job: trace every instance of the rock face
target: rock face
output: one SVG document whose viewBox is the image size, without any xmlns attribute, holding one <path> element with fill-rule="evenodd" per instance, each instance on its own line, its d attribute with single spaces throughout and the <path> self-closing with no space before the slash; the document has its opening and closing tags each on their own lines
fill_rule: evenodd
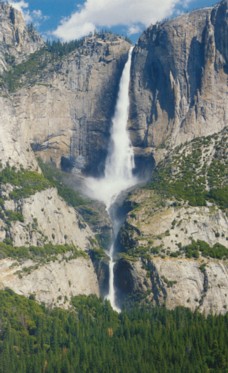
<svg viewBox="0 0 228 373">
<path fill-rule="evenodd" d="M 24 130 L 29 131 L 30 141 L 38 155 L 46 161 L 51 161 L 65 169 L 75 168 L 92 175 L 96 175 L 102 173 L 107 152 L 111 122 L 116 102 L 119 82 L 123 67 L 126 61 L 130 44 L 121 38 L 110 35 L 87 37 L 82 45 L 73 52 L 54 65 L 50 64 L 44 69 L 42 77 L 36 78 L 36 83 L 32 86 L 19 90 L 14 94 L 15 114 Z"/>
<path fill-rule="evenodd" d="M 29 130 L 21 126 L 19 118 L 15 115 L 14 101 L 10 98 L 6 96 L 0 98 L 0 106 L 3 110 L 0 110 L 0 157 L 1 165 L 4 166 L 8 164 L 17 168 L 21 168 L 19 167 L 22 166 L 26 169 L 38 170 L 38 166 L 33 152 L 30 145 L 30 139 Z"/>
<path fill-rule="evenodd" d="M 86 38 L 76 46 L 72 52 L 61 56 L 50 53 L 41 37 L 35 32 L 31 26 L 26 27 L 22 14 L 9 5 L 0 3 L 0 78 L 2 107 L 6 108 L 2 114 L 2 131 L 6 131 L 6 140 L 2 146 L 2 162 L 19 163 L 18 159 L 14 159 L 12 142 L 21 155 L 20 164 L 27 169 L 29 161 L 26 152 L 30 152 L 30 145 L 44 161 L 50 161 L 63 168 L 69 170 L 74 167 L 92 175 L 97 175 L 102 173 L 107 152 L 111 122 L 115 107 L 120 77 L 131 45 L 122 38 L 114 35 L 102 34 Z M 7 143 L 7 136 L 12 144 Z M 26 69 L 22 66 L 26 62 Z M 24 73 L 24 69 L 30 71 Z M 39 51 L 38 55 L 33 53 Z M 49 58 L 46 62 L 47 54 Z M 19 136 L 17 140 L 16 132 Z"/>
<path fill-rule="evenodd" d="M 33 295 L 38 302 L 43 302 L 48 306 L 52 306 L 69 307 L 69 304 L 71 297 L 84 294 L 85 295 L 95 294 L 99 297 L 99 288 L 97 278 L 93 267 L 89 259 L 90 258 L 65 259 L 60 256 L 56 260 L 43 264 L 37 265 L 37 262 L 27 261 L 22 264 L 14 260 L 6 259 L 0 261 L 0 288 L 3 289 L 7 287 L 11 288 L 17 293 L 28 297 Z"/>
<path fill-rule="evenodd" d="M 150 258 L 130 262 L 123 260 L 119 262 L 116 271 L 117 284 L 120 302 L 126 300 L 129 296 L 144 302 L 149 302 L 159 306 L 165 306 L 170 309 L 180 306 L 189 308 L 193 311 L 198 310 L 206 314 L 223 314 L 227 313 L 228 303 L 228 267 L 227 262 L 212 260 L 197 260 L 168 258 L 164 259 L 158 257 Z"/>
<path fill-rule="evenodd" d="M 13 211 L 20 210 L 23 216 L 23 222 L 18 221 L 12 222 L 9 234 L 13 242 L 13 245 L 17 247 L 30 245 L 39 246 L 49 242 L 60 245 L 73 244 L 84 250 L 88 249 L 90 246 L 89 238 L 93 236 L 93 234 L 89 228 L 75 210 L 75 209 L 69 206 L 59 197 L 55 188 L 51 188 L 37 193 L 29 197 L 16 202 L 12 200 L 6 200 L 5 205 L 6 209 Z"/>
<path fill-rule="evenodd" d="M 228 35 L 227 0 L 226 0 L 212 8 L 207 8 L 183 15 L 176 19 L 152 26 L 145 31 L 140 38 L 134 50 L 131 85 L 131 96 L 130 127 L 133 143 L 136 148 L 152 149 L 158 158 L 162 148 L 172 147 L 198 136 L 204 136 L 218 132 L 227 124 L 228 116 L 227 83 L 228 64 L 227 45 Z"/>
<path fill-rule="evenodd" d="M 11 6 L 3 3 L 0 3 L 0 25 L 1 23 L 0 32 L 0 73 L 8 69 L 10 65 L 19 63 L 26 59 L 28 55 L 34 52 L 44 45 L 42 38 L 36 33 L 32 27 L 27 28 L 22 14 Z"/>
<path fill-rule="evenodd" d="M 138 204 L 137 213 L 133 211 L 127 219 L 126 227 L 129 232 L 128 241 L 132 242 L 132 246 L 144 246 L 152 244 L 153 247 L 159 247 L 161 252 L 165 253 L 178 251 L 180 245 L 188 245 L 193 241 L 202 240 L 206 242 L 211 246 L 218 243 L 227 247 L 227 240 L 228 218 L 226 212 L 221 210 L 217 206 L 204 207 L 194 206 L 196 207 L 186 206 L 173 207 L 172 203 L 158 207 L 154 206 L 156 197 L 152 191 L 139 191 L 133 198 Z M 130 231 L 128 224 L 134 228 Z M 124 239 L 124 246 L 126 244 Z"/>
<path fill-rule="evenodd" d="M 144 32 L 134 50 L 131 74 L 129 127 L 135 152 L 137 170 L 144 176 L 153 169 L 162 157 L 165 185 L 177 187 L 183 195 L 165 197 L 159 192 L 146 187 L 132 193 L 121 210 L 127 217 L 118 237 L 120 257 L 115 268 L 115 280 L 120 304 L 124 303 L 129 295 L 142 301 L 173 308 L 180 305 L 208 313 L 225 313 L 228 305 L 228 273 L 226 256 L 228 222 L 224 196 L 227 188 L 227 162 L 226 131 L 219 133 L 227 124 L 228 112 L 227 90 L 228 50 L 227 0 L 214 7 L 183 15 L 176 19 L 152 26 Z M 6 166 L 35 171 L 41 173 L 35 155 L 67 171 L 77 170 L 69 175 L 68 182 L 80 179 L 79 173 L 98 176 L 102 175 L 109 142 L 111 121 L 115 107 L 120 77 L 131 45 L 122 38 L 107 33 L 86 38 L 71 51 L 60 56 L 52 53 L 31 27 L 27 29 L 20 13 L 8 5 L 0 4 L 0 70 L 1 76 L 0 109 L 0 174 Z M 20 187 L 12 183 L 8 180 L 0 185 L 0 288 L 10 287 L 17 292 L 26 296 L 35 295 L 36 299 L 49 305 L 69 306 L 70 297 L 80 294 L 107 295 L 108 277 L 108 259 L 100 249 L 95 235 L 77 211 L 69 206 L 59 197 L 55 188 L 47 187 L 22 198 L 13 198 L 11 192 Z M 25 249 L 34 244 L 37 250 L 48 245 L 73 245 L 80 249 L 83 255 L 77 257 L 61 253 L 38 262 L 33 258 L 23 260 L 6 258 L 6 251 L 16 247 Z M 92 215 L 90 225 L 103 234 L 102 245 L 109 245 L 110 225 L 106 218 L 100 220 Z M 186 247 L 199 240 L 204 244 L 210 255 L 195 250 L 188 258 Z M 186 198 L 186 185 L 196 198 L 192 204 Z M 221 249 L 225 256 L 218 258 L 208 249 Z M 195 137 L 210 136 L 198 143 L 190 142 Z M 197 205 L 198 193 L 203 201 Z M 27 70 L 21 73 L 24 62 Z"/>
<path fill-rule="evenodd" d="M 131 87 L 130 91 L 131 99 L 129 126 L 134 147 L 138 169 L 145 167 L 145 161 L 153 168 L 154 164 L 151 152 L 157 160 L 164 152 L 164 148 L 170 148 L 198 136 L 202 136 L 218 132 L 227 124 L 227 32 L 227 1 L 222 1 L 219 5 L 183 15 L 176 19 L 152 26 L 144 32 L 134 50 L 133 55 Z M 58 60 L 50 63 L 42 70 L 42 74 L 35 74 L 31 82 L 12 94 L 14 113 L 18 125 L 22 130 L 28 142 L 32 143 L 34 151 L 46 161 L 52 161 L 57 165 L 69 170 L 74 167 L 86 173 L 94 175 L 102 174 L 108 145 L 111 120 L 114 111 L 119 81 L 130 45 L 124 40 L 116 36 L 104 34 L 86 38 L 84 42 L 71 53 Z M 43 44 L 34 37 L 31 42 L 27 43 L 27 56 Z M 1 34 L 8 34 L 8 28 L 12 26 L 9 18 Z M 3 13 L 10 12 L 10 7 L 5 7 Z M 25 29 L 24 33 L 29 35 L 29 31 Z M 20 13 L 13 11 L 19 18 Z"/>
<path fill-rule="evenodd" d="M 33 150 L 46 161 L 51 161 L 57 165 L 67 169 L 74 167 L 92 174 L 102 173 L 102 164 L 106 155 L 111 120 L 114 110 L 121 73 L 128 54 L 130 44 L 117 36 L 103 35 L 86 38 L 74 51 L 61 58 L 51 59 L 42 70 L 31 71 L 28 82 L 26 73 L 20 76 L 20 68 L 25 62 L 29 70 L 31 57 L 36 65 L 36 57 L 45 58 L 44 42 L 31 28 L 26 27 L 21 14 L 8 5 L 1 4 L 1 19 L 0 36 L 2 40 L 0 54 L 2 65 L 2 77 L 3 87 L 1 91 L 0 104 L 2 108 L 0 118 L 0 171 L 7 166 L 14 167 L 18 170 L 23 169 L 40 172 Z M 55 188 L 50 188 L 33 194 L 28 197 L 14 200 L 9 194 L 15 189 L 10 183 L 0 185 L 1 202 L 0 211 L 0 243 L 7 242 L 16 247 L 42 246 L 47 244 L 58 245 L 73 245 L 87 253 L 93 250 L 94 245 L 98 245 L 94 234 L 80 215 L 74 208 L 70 207 L 59 197 Z M 66 258 L 60 255 L 57 260 L 48 261 L 38 264 L 34 261 L 15 262 L 10 259 L 0 259 L 1 273 L 1 288 L 8 286 L 20 294 L 29 295 L 35 293 L 36 299 L 47 304 L 69 305 L 70 297 L 79 294 L 99 294 L 107 284 L 107 264 L 98 263 L 95 259 L 98 277 L 105 278 L 99 285 L 90 257 Z M 11 76 L 22 80 L 10 90 L 7 80 Z M 8 213 L 13 219 L 6 218 Z M 38 54 L 30 55 L 38 50 Z"/>
<path fill-rule="evenodd" d="M 219 243 L 227 248 L 227 238 L 228 225 L 227 214 L 215 207 L 155 207 L 155 196 L 150 192 L 140 191 L 133 197 L 134 201 L 138 201 L 137 214 L 133 211 L 129 215 L 120 240 L 123 252 L 123 257 L 116 266 L 116 285 L 118 289 L 120 302 L 124 302 L 128 297 L 133 295 L 137 298 L 152 302 L 158 305 L 166 305 L 169 309 L 178 306 L 182 306 L 207 313 L 226 313 L 228 305 L 228 265 L 227 260 L 218 260 L 204 256 L 200 256 L 194 260 L 183 257 L 179 249 L 190 244 L 194 241 L 201 240 L 212 246 Z M 136 253 L 131 254 L 134 249 Z"/>
<path fill-rule="evenodd" d="M 216 135 L 194 140 L 173 150 L 156 168 L 160 179 L 152 180 L 149 185 L 134 191 L 128 198 L 128 202 L 132 207 L 131 211 L 127 214 L 125 222 L 120 231 L 117 244 L 120 256 L 115 269 L 116 285 L 121 305 L 132 298 L 171 308 L 182 306 L 205 313 L 226 313 L 228 305 L 228 253 L 227 178 L 228 165 L 227 160 L 227 132 L 225 129 Z M 213 194 L 221 197 L 213 199 L 209 199 Z M 201 195 L 203 199 L 195 199 L 191 197 Z M 169 157 L 173 158 L 169 169 Z"/>
<path fill-rule="evenodd" d="M 10 239 L 11 245 L 19 248 L 22 247 L 37 247 L 37 249 L 44 247 L 43 253 L 39 256 L 29 259 L 19 255 L 17 260 L 2 257 L 1 251 L 5 246 L 0 246 L 0 288 L 9 287 L 17 293 L 26 296 L 34 295 L 37 300 L 50 306 L 57 305 L 63 307 L 69 307 L 71 297 L 81 294 L 89 295 L 90 294 L 100 295 L 98 280 L 90 256 L 85 253 L 92 249 L 91 241 L 95 240 L 94 235 L 88 226 L 74 208 L 70 207 L 59 197 L 55 188 L 47 189 L 36 193 L 29 197 L 18 200 L 9 199 L 9 194 L 12 189 L 11 184 L 6 185 L 1 185 L 0 192 L 4 200 L 4 211 L 9 211 L 14 214 L 20 213 L 21 218 L 12 221 L 3 219 L 2 205 L 0 209 L 0 243 L 5 242 Z M 68 248 L 65 254 L 49 255 L 45 253 L 45 245 L 61 245 Z M 79 251 L 76 257 L 71 253 L 71 244 Z"/>
</svg>

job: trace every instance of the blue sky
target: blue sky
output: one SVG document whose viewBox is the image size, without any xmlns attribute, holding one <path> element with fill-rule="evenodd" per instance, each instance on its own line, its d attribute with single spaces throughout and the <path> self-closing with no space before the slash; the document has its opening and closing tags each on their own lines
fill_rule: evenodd
<svg viewBox="0 0 228 373">
<path fill-rule="evenodd" d="M 90 32 L 101 29 L 111 30 L 120 34 L 127 35 L 135 42 L 139 35 L 145 28 L 151 24 L 178 13 L 191 10 L 197 8 L 214 5 L 217 1 L 209 0 L 7 0 L 13 5 L 23 11 L 27 22 L 33 22 L 38 30 L 45 37 L 50 39 L 54 37 L 67 41 L 81 37 Z"/>
</svg>

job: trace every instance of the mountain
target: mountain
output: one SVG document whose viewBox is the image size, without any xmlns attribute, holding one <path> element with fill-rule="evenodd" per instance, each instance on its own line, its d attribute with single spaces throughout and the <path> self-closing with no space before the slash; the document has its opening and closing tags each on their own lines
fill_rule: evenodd
<svg viewBox="0 0 228 373">
<path fill-rule="evenodd" d="M 134 52 L 131 86 L 131 96 L 130 127 L 133 145 L 137 148 L 144 148 L 154 153 L 155 157 L 159 159 L 164 155 L 164 149 L 169 150 L 196 137 L 211 135 L 220 131 L 227 125 L 228 112 L 227 91 L 228 56 L 227 51 L 228 36 L 227 1 L 224 0 L 213 8 L 201 9 L 182 15 L 177 18 L 153 25 L 143 33 L 135 47 Z"/>
<path fill-rule="evenodd" d="M 88 37 L 69 46 L 69 50 L 56 42 L 53 47 L 47 45 L 42 47 L 37 43 L 38 52 L 28 55 L 26 62 L 19 64 L 13 64 L 8 72 L 3 75 L 2 84 L 9 96 L 5 93 L 4 98 L 4 105 L 14 109 L 10 117 L 10 121 L 19 121 L 19 126 L 24 138 L 29 142 L 37 155 L 47 162 L 52 162 L 57 166 L 67 170 L 75 167 L 85 173 L 96 175 L 102 172 L 107 151 L 111 121 L 114 111 L 114 103 L 116 99 L 121 72 L 128 56 L 129 43 L 118 36 L 101 34 L 96 36 Z"/>
<path fill-rule="evenodd" d="M 34 295 L 38 301 L 51 305 L 59 305 L 66 307 L 69 303 L 72 296 L 80 294 L 99 294 L 99 286 L 96 274 L 91 259 L 87 253 L 89 248 L 95 247 L 96 240 L 94 234 L 77 211 L 59 196 L 54 184 L 43 177 L 32 147 L 34 139 L 37 138 L 36 131 L 46 137 L 47 123 L 52 117 L 44 119 L 44 111 L 41 104 L 45 101 L 44 90 L 50 85 L 40 84 L 36 90 L 33 83 L 19 83 L 16 90 L 17 80 L 16 76 L 24 78 L 27 72 L 30 79 L 34 79 L 37 63 L 36 59 L 37 55 L 43 57 L 46 50 L 45 43 L 31 26 L 27 27 L 21 14 L 9 5 L 1 3 L 0 8 L 1 60 L 2 64 L 0 104 L 1 108 L 0 121 L 0 157 L 1 161 L 0 184 L 0 264 L 1 268 L 0 283 L 0 288 L 10 287 L 20 294 L 27 296 Z M 53 97 L 49 107 L 54 116 Z M 38 98 L 39 108 L 34 109 L 36 102 L 34 96 Z M 34 121 L 34 116 L 39 117 L 38 122 Z M 73 196 L 77 200 L 77 195 Z"/>
<path fill-rule="evenodd" d="M 127 203 L 132 206 L 119 235 L 119 249 L 121 258 L 116 267 L 116 285 L 121 302 L 138 300 L 174 308 L 179 305 L 206 313 L 226 313 L 228 280 L 227 273 L 227 238 L 228 179 L 227 144 L 228 104 L 227 98 L 228 88 L 227 81 L 228 1 L 223 1 L 214 7 L 194 11 L 149 27 L 141 36 L 133 51 L 132 74 L 130 90 L 131 105 L 130 109 L 129 128 L 136 155 L 140 155 L 143 165 L 149 156 L 154 157 L 155 165 L 150 183 L 144 187 L 132 192 Z"/>
<path fill-rule="evenodd" d="M 26 60 L 29 54 L 33 53 L 44 45 L 44 42 L 41 37 L 34 29 L 32 26 L 26 27 L 22 14 L 9 5 L 1 2 L 0 7 L 0 22 L 1 26 L 0 33 L 0 73 L 10 68 L 11 64 L 17 64 L 21 62 Z"/>
<path fill-rule="evenodd" d="M 140 299 L 144 302 L 151 302 L 156 305 L 164 305 L 171 309 L 177 306 L 183 306 L 206 313 L 227 313 L 228 266 L 227 231 L 228 221 L 227 212 L 228 202 L 227 171 L 228 167 L 227 162 L 228 133 L 227 128 L 218 134 L 195 139 L 172 150 L 163 161 L 158 164 L 153 174 L 152 181 L 144 187 L 131 193 L 127 200 L 131 207 L 119 236 L 120 260 L 116 268 L 116 285 L 119 290 L 119 298 L 124 302 L 128 299 Z"/>
<path fill-rule="evenodd" d="M 103 176 L 110 137 L 110 129 L 116 103 L 120 79 L 131 44 L 122 37 L 106 33 L 96 34 L 68 44 L 45 43 L 31 26 L 27 27 L 20 13 L 8 5 L 0 4 L 1 65 L 0 118 L 0 253 L 0 288 L 11 288 L 19 294 L 35 297 L 39 302 L 67 307 L 72 296 L 80 294 L 106 295 L 108 285 L 108 260 L 105 250 L 110 244 L 112 233 L 111 223 L 103 205 L 82 195 L 85 176 Z M 227 208 L 227 91 L 228 41 L 227 1 L 223 1 L 214 7 L 195 11 L 150 27 L 143 33 L 133 51 L 131 68 L 129 130 L 134 150 L 136 165 L 135 173 L 145 182 L 127 196 L 123 196 L 118 212 L 123 222 L 117 241 L 119 254 L 115 268 L 115 283 L 120 305 L 128 306 L 137 301 L 173 308 L 183 306 L 206 313 L 226 313 L 228 305 L 227 233 L 228 229 Z"/>
</svg>

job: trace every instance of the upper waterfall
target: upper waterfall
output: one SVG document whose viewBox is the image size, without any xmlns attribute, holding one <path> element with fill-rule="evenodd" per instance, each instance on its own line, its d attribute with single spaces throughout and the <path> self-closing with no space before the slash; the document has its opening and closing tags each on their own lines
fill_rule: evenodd
<svg viewBox="0 0 228 373">
<path fill-rule="evenodd" d="M 124 68 L 120 82 L 118 96 L 114 116 L 112 120 L 112 125 L 110 133 L 110 141 L 107 159 L 106 159 L 104 176 L 100 179 L 92 178 L 88 178 L 86 183 L 87 185 L 89 195 L 94 198 L 104 202 L 108 210 L 112 204 L 120 193 L 138 182 L 133 175 L 134 163 L 134 154 L 127 128 L 129 109 L 129 87 L 130 79 L 131 61 L 133 46 L 129 52 L 129 56 Z"/>
<path fill-rule="evenodd" d="M 128 92 L 129 88 L 130 76 L 131 60 L 132 52 L 133 48 L 131 48 L 129 54 L 128 60 L 125 66 L 120 82 L 118 98 L 116 106 L 115 113 L 112 122 L 109 151 L 105 167 L 105 179 L 115 179 L 119 181 L 123 181 L 128 182 L 132 179 L 132 171 L 134 167 L 134 156 L 133 151 L 129 137 L 127 129 L 128 116 L 129 108 L 129 94 Z"/>
</svg>

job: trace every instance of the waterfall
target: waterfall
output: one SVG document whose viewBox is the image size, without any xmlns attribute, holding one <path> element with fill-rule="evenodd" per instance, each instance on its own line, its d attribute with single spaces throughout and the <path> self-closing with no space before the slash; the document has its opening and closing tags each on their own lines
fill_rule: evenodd
<svg viewBox="0 0 228 373">
<path fill-rule="evenodd" d="M 87 178 L 86 182 L 88 190 L 88 195 L 105 203 L 107 211 L 112 221 L 113 227 L 113 241 L 108 253 L 110 259 L 109 264 L 109 293 L 107 298 L 115 310 L 120 311 L 116 304 L 114 284 L 114 267 L 115 263 L 114 259 L 115 253 L 115 240 L 120 228 L 119 223 L 111 212 L 111 210 L 119 194 L 137 183 L 137 179 L 133 176 L 134 162 L 134 155 L 127 129 L 127 125 L 129 112 L 129 90 L 130 76 L 132 52 L 133 48 L 130 48 L 129 55 L 122 74 L 120 82 L 118 96 L 110 134 L 110 142 L 105 167 L 104 177 L 100 179 L 92 178 Z"/>
</svg>

